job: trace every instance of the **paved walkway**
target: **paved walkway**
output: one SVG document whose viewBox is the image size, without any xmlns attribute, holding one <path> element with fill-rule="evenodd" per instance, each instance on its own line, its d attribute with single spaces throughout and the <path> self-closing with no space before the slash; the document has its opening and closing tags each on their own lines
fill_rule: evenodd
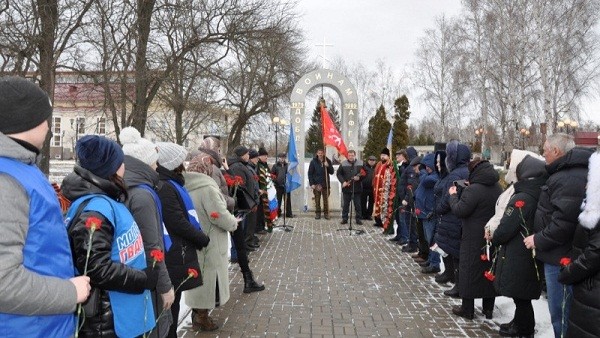
<svg viewBox="0 0 600 338">
<path fill-rule="evenodd" d="M 180 326 L 179 337 L 444 337 L 478 337 L 497 336 L 497 324 L 482 317 L 479 303 L 475 321 L 464 320 L 451 314 L 451 306 L 459 304 L 459 300 L 451 299 L 441 294 L 447 288 L 434 283 L 433 276 L 421 274 L 418 265 L 396 245 L 388 241 L 381 233 L 381 229 L 373 227 L 370 221 L 356 228 L 366 229 L 366 234 L 350 236 L 348 231 L 337 231 L 341 226 L 337 217 L 329 221 L 313 219 L 312 214 L 304 214 L 299 217 L 288 219 L 288 224 L 295 226 L 292 232 L 275 231 L 262 237 L 261 248 L 250 255 L 250 264 L 257 278 L 265 283 L 267 289 L 263 292 L 243 294 L 243 281 L 237 265 L 230 267 L 231 298 L 227 304 L 214 310 L 211 314 L 221 327 L 218 331 L 210 333 L 192 331 L 189 316 Z"/>
</svg>

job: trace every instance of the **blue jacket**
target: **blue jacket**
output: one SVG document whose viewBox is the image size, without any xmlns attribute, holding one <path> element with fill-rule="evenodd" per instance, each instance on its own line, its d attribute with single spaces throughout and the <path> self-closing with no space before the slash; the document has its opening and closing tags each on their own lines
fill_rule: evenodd
<svg viewBox="0 0 600 338">
<path fill-rule="evenodd" d="M 426 154 L 420 163 L 433 170 L 429 173 L 425 170 L 421 170 L 419 185 L 415 192 L 415 208 L 421 210 L 417 217 L 421 219 L 425 219 L 433 216 L 435 206 L 434 187 L 439 178 L 438 174 L 434 171 L 435 165 L 435 154 Z"/>
<path fill-rule="evenodd" d="M 449 173 L 437 183 L 435 188 L 436 192 L 436 207 L 435 212 L 439 222 L 434 239 L 440 248 L 449 254 L 455 257 L 459 257 L 462 229 L 462 223 L 460 219 L 454 215 L 450 207 L 448 190 L 452 186 L 454 181 L 459 180 L 467 179 L 469 175 L 467 166 L 470 159 L 471 154 L 469 149 L 466 145 L 460 144 L 456 141 L 452 141 L 447 144 L 447 150 L 445 160 L 445 165 Z"/>
<path fill-rule="evenodd" d="M 23 266 L 32 271 L 41 275 L 67 279 L 74 277 L 74 266 L 69 241 L 55 192 L 45 177 L 36 166 L 27 164 L 11 159 L 0 157 L 0 172 L 10 175 L 22 185 L 29 198 L 29 227 L 23 249 Z M 74 314 L 28 316 L 0 313 L 0 335 L 4 337 L 68 337 L 74 334 L 75 326 Z"/>
</svg>

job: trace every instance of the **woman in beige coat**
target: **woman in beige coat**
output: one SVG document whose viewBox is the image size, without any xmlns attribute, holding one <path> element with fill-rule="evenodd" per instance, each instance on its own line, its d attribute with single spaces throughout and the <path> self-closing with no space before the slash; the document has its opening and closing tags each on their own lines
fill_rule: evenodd
<svg viewBox="0 0 600 338">
<path fill-rule="evenodd" d="M 197 251 L 199 263 L 203 278 L 203 286 L 183 292 L 186 304 L 193 309 L 192 322 L 194 328 L 206 331 L 215 330 L 219 328 L 208 315 L 208 311 L 216 306 L 225 304 L 229 300 L 228 256 L 229 232 L 234 231 L 239 221 L 227 209 L 226 202 L 214 180 L 210 177 L 213 166 L 209 160 L 200 155 L 193 158 L 188 167 L 188 173 L 184 174 L 185 186 L 191 197 L 203 231 L 210 239 L 209 245 L 201 251 Z"/>
</svg>

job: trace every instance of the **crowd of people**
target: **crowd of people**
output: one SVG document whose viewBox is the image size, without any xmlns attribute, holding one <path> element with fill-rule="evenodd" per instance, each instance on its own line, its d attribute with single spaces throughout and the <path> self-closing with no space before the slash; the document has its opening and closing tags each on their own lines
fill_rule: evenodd
<svg viewBox="0 0 600 338">
<path fill-rule="evenodd" d="M 461 304 L 452 308 L 452 314 L 471 320 L 476 316 L 474 299 L 482 299 L 482 315 L 489 319 L 493 318 L 495 298 L 500 295 L 512 298 L 516 307 L 513 320 L 500 325 L 499 335 L 514 337 L 534 337 L 535 319 L 531 300 L 539 298 L 545 286 L 554 334 L 558 337 L 599 337 L 600 329 L 595 320 L 600 310 L 598 287 L 600 265 L 597 226 L 600 216 L 600 172 L 598 165 L 600 154 L 588 148 L 576 147 L 572 136 L 558 133 L 548 136 L 544 145 L 543 156 L 527 151 L 515 149 L 510 156 L 508 170 L 501 185 L 500 174 L 490 162 L 477 157 L 473 158 L 468 146 L 452 139 L 444 148 L 420 157 L 412 146 L 397 151 L 395 160 L 390 159 L 390 149 L 382 149 L 378 164 L 372 155 L 362 167 L 366 174 L 362 184 L 362 205 L 356 208 L 365 220 L 374 219 L 374 226 L 383 228 L 383 233 L 394 235 L 388 239 L 402 247 L 401 252 L 411 253 L 422 274 L 435 274 L 435 282 L 454 285 L 442 293 L 446 296 L 461 299 Z M 441 273 L 441 260 L 445 269 Z"/>
<path fill-rule="evenodd" d="M 23 78 L 0 77 L 0 261 L 0 331 L 4 337 L 176 337 L 181 298 L 192 309 L 191 322 L 195 330 L 212 331 L 219 328 L 209 312 L 230 300 L 228 265 L 238 264 L 244 279 L 244 294 L 266 290 L 251 271 L 248 253 L 260 249 L 260 237 L 273 229 L 276 217 L 294 217 L 285 184 L 287 171 L 286 154 L 278 154 L 276 164 L 269 168 L 267 150 L 237 146 L 228 157 L 222 155 L 218 138 L 209 137 L 191 154 L 182 146 L 168 142 L 152 143 L 131 126 L 121 130 L 119 136 L 122 146 L 104 136 L 84 135 L 76 143 L 77 165 L 54 190 L 36 164 L 48 131 L 52 107 L 47 95 L 35 84 Z M 555 337 L 600 337 L 600 326 L 595 322 L 600 314 L 600 237 L 597 226 L 600 220 L 600 152 L 575 146 L 572 136 L 559 133 L 548 136 L 541 156 L 525 150 L 513 150 L 504 180 L 490 162 L 473 156 L 468 146 L 453 139 L 444 148 L 420 157 L 412 146 L 396 151 L 394 160 L 388 148 L 362 162 L 353 149 L 336 170 L 321 148 L 309 164 L 308 179 L 315 201 L 315 219 L 330 219 L 331 176 L 335 173 L 342 189 L 342 223 L 371 221 L 418 264 L 421 273 L 435 275 L 435 282 L 454 285 L 442 293 L 446 296 L 461 299 L 461 304 L 452 308 L 452 314 L 470 320 L 476 317 L 475 299 L 482 299 L 482 316 L 493 319 L 496 296 L 512 297 L 516 307 L 513 320 L 500 325 L 500 336 L 531 337 L 536 332 L 532 299 L 538 299 L 545 287 Z M 279 208 L 274 212 L 267 191 L 275 187 Z"/>
<path fill-rule="evenodd" d="M 280 200 L 283 196 L 287 164 L 283 153 L 276 165 L 269 169 L 266 149 L 253 150 L 238 145 L 227 159 L 221 153 L 219 140 L 213 136 L 205 138 L 199 148 L 191 154 L 182 146 L 168 142 L 154 143 L 146 139 L 133 127 L 123 128 L 119 135 L 122 146 L 103 136 L 85 135 L 78 139 L 75 150 L 78 162 L 61 184 L 52 186 L 36 165 L 49 128 L 48 121 L 52 108 L 48 95 L 31 81 L 16 77 L 0 78 L 0 210 L 0 319 L 0 331 L 3 337 L 176 337 L 181 300 L 192 309 L 191 324 L 195 330 L 214 331 L 220 326 L 208 315 L 213 308 L 225 304 L 230 299 L 228 266 L 231 262 L 239 265 L 244 281 L 244 294 L 265 290 L 265 286 L 256 280 L 249 265 L 248 253 L 259 248 L 259 235 L 272 231 L 277 212 L 272 212 L 267 191 L 274 184 Z M 291 208 L 285 209 L 292 218 Z"/>
</svg>

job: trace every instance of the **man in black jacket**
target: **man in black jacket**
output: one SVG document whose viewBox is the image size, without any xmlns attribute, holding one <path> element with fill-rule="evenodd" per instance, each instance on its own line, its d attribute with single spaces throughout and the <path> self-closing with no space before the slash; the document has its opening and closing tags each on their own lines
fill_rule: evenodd
<svg viewBox="0 0 600 338">
<path fill-rule="evenodd" d="M 285 189 L 286 176 L 288 168 L 288 164 L 286 160 L 287 155 L 284 153 L 280 153 L 278 156 L 277 162 L 274 164 L 271 170 L 271 174 L 274 176 L 273 181 L 274 181 L 277 193 L 278 206 L 278 217 L 281 217 L 282 209 L 283 207 L 285 210 L 285 214 L 288 219 L 293 217 L 291 205 L 290 194 L 285 192 L 286 188 Z M 285 204 L 285 208 L 282 203 L 282 198 L 285 193 Z"/>
<path fill-rule="evenodd" d="M 321 202 L 320 204 L 321 196 L 323 199 L 323 211 L 325 219 L 329 219 L 329 213 L 328 198 L 330 191 L 330 180 L 329 175 L 334 174 L 333 166 L 331 160 L 325 157 L 323 149 L 319 149 L 311 162 L 310 161 L 308 172 L 309 185 L 313 191 L 315 199 L 315 219 L 321 219 Z"/>
<path fill-rule="evenodd" d="M 355 214 L 356 224 L 362 225 L 361 217 L 362 213 L 360 203 L 360 198 L 362 190 L 362 184 L 360 181 L 364 178 L 365 174 L 364 169 L 362 169 L 362 161 L 356 160 L 356 154 L 354 150 L 348 150 L 348 159 L 340 164 L 336 174 L 338 179 L 342 183 L 343 203 L 342 220 L 341 224 L 347 224 L 349 215 L 349 210 L 350 202 L 353 201 L 355 210 Z"/>
<path fill-rule="evenodd" d="M 372 220 L 373 208 L 374 203 L 373 184 L 373 180 L 375 167 L 377 162 L 377 158 L 371 155 L 363 166 L 366 173 L 366 175 L 362 181 L 361 205 L 362 215 L 362 220 Z"/>
<path fill-rule="evenodd" d="M 593 150 L 582 148 L 575 148 L 573 136 L 560 133 L 549 136 L 544 145 L 544 156 L 549 177 L 540 195 L 534 223 L 535 234 L 525 238 L 524 242 L 527 248 L 536 250 L 536 258 L 543 262 L 547 288 L 548 304 L 555 336 L 560 337 L 567 329 L 567 323 L 572 295 L 572 287 L 564 285 L 558 282 L 558 275 L 561 269 L 560 260 L 564 257 L 570 257 L 574 232 L 578 224 L 578 216 L 585 192 L 587 182 L 588 162 Z M 564 304 L 562 299 L 569 299 Z"/>
</svg>

